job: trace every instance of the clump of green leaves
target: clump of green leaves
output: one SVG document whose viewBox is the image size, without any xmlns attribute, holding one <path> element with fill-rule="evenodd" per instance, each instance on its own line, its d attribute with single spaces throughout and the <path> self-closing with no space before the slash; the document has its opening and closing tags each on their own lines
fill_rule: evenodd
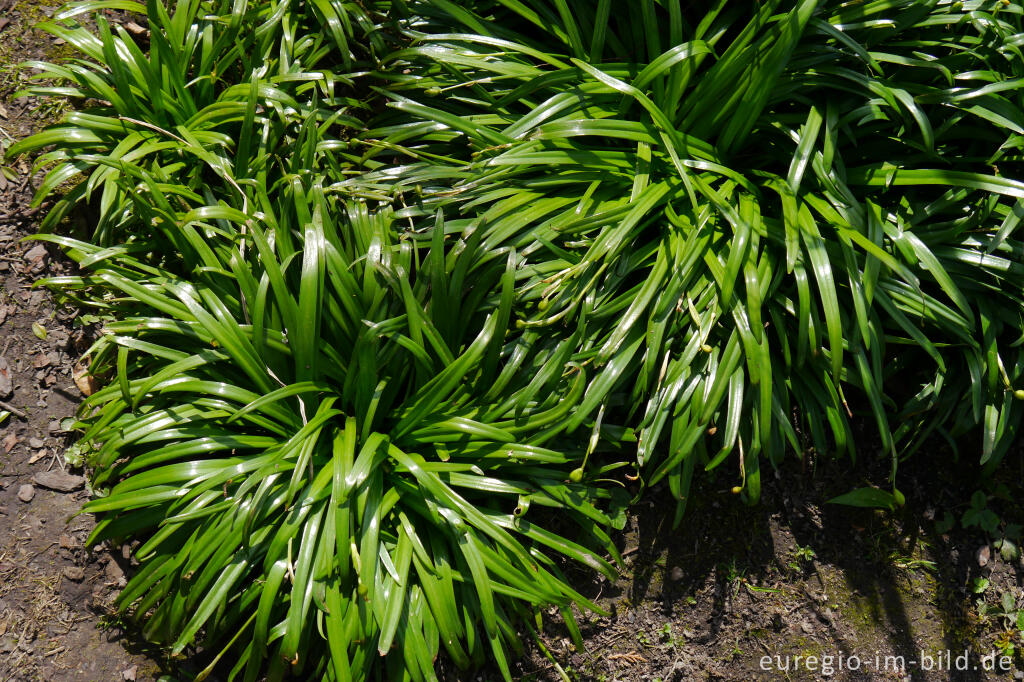
<svg viewBox="0 0 1024 682">
<path fill-rule="evenodd" d="M 615 551 L 606 530 L 622 521 L 618 474 L 631 462 L 645 485 L 667 480 L 681 518 L 699 472 L 721 469 L 748 503 L 758 500 L 762 466 L 775 467 L 788 451 L 856 457 L 855 415 L 873 422 L 894 489 L 862 488 L 844 499 L 869 506 L 898 506 L 897 464 L 936 434 L 958 448 L 971 435 L 986 472 L 1003 460 L 1019 428 L 1024 388 L 1022 203 L 1021 7 L 997 1 L 844 3 L 820 0 L 711 3 L 642 0 L 624 11 L 609 0 L 405 0 L 389 2 L 179 0 L 175 7 L 114 0 L 71 5 L 45 27 L 84 54 L 65 65 L 36 65 L 58 85 L 33 89 L 90 102 L 59 125 L 12 147 L 10 154 L 41 151 L 36 167 L 49 169 L 37 200 L 72 182 L 43 225 L 52 232 L 75 205 L 88 205 L 97 216 L 88 234 L 41 236 L 64 247 L 84 272 L 46 283 L 111 322 L 89 354 L 92 372 L 110 382 L 82 405 L 80 446 L 100 496 L 87 507 L 102 518 L 93 539 L 140 537 L 139 566 L 120 603 L 146 623 L 146 634 L 181 651 L 197 642 L 220 658 L 234 651 L 232 677 L 429 679 L 441 648 L 462 668 L 493 658 L 506 677 L 517 628 L 537 606 L 556 604 L 578 640 L 570 606 L 597 608 L 567 585 L 558 555 L 612 576 Z M 143 11 L 150 21 L 149 47 L 99 19 L 95 36 L 73 22 L 98 7 Z"/>
<path fill-rule="evenodd" d="M 40 199 L 67 180 L 82 179 L 50 213 L 49 230 L 74 204 L 95 201 L 97 227 L 82 237 L 44 233 L 82 266 L 83 274 L 44 282 L 110 320 L 89 353 L 91 373 L 111 380 L 82 404 L 78 452 L 92 472 L 97 497 L 85 509 L 102 517 L 89 542 L 141 537 L 135 556 L 141 565 L 119 598 L 120 607 L 144 623 L 143 634 L 178 653 L 199 645 L 214 657 L 207 674 L 231 651 L 231 678 L 429 679 L 441 648 L 460 667 L 480 666 L 489 657 L 509 676 L 505 651 L 520 647 L 515 623 L 527 621 L 535 606 L 558 606 L 579 642 L 571 605 L 600 610 L 566 583 L 558 555 L 613 577 L 616 552 L 605 529 L 623 523 L 621 494 L 588 483 L 615 470 L 615 463 L 594 463 L 585 476 L 570 477 L 593 451 L 564 438 L 565 421 L 582 398 L 588 372 L 565 356 L 560 363 L 505 362 L 505 338 L 511 331 L 516 252 L 493 258 L 449 243 L 441 213 L 432 232 L 415 233 L 381 199 L 343 187 L 361 160 L 345 151 L 357 122 L 346 113 L 363 105 L 336 91 L 352 82 L 330 69 L 354 68 L 338 45 L 381 28 L 350 21 L 320 23 L 321 14 L 345 8 L 312 4 L 305 16 L 267 5 L 185 2 L 171 16 L 154 1 L 146 8 L 153 37 L 148 54 L 100 21 L 98 38 L 69 23 L 46 26 L 92 59 L 45 69 L 66 95 L 107 101 L 15 146 L 13 154 L 54 145 L 36 163 L 52 166 L 39 192 Z M 102 6 L 143 10 L 129 3 L 96 3 L 66 9 L 59 21 Z M 549 528 L 543 508 L 560 509 L 558 531 Z M 232 74 L 228 83 L 194 73 Z"/>
<path fill-rule="evenodd" d="M 855 456 L 854 409 L 873 421 L 894 482 L 898 462 L 936 434 L 956 444 L 968 433 L 980 434 L 980 462 L 990 471 L 1004 457 L 1020 424 L 1021 404 L 1013 397 L 1024 379 L 1024 356 L 1019 352 L 1021 263 L 1018 230 L 1024 185 L 1015 179 L 1024 114 L 1013 86 L 1022 68 L 1007 37 L 1021 32 L 1021 8 L 999 3 L 762 3 L 755 14 L 735 2 L 688 10 L 675 3 L 644 2 L 612 30 L 605 25 L 611 3 L 480 3 L 458 12 L 444 5 L 457 34 L 418 34 L 412 47 L 394 54 L 392 104 L 397 113 L 366 134 L 405 150 L 411 165 L 404 174 L 388 171 L 397 192 L 419 186 L 421 201 L 407 213 L 426 220 L 435 207 L 460 211 L 486 248 L 514 248 L 529 258 L 517 285 L 527 342 L 580 335 L 574 346 L 597 369 L 573 428 L 600 413 L 633 429 L 648 482 L 667 479 L 683 508 L 694 470 L 731 465 L 747 500 L 757 500 L 762 460 L 774 466 L 786 450 Z M 446 181 L 427 188 L 421 177 L 446 167 Z M 901 503 L 895 489 L 886 504 Z"/>
</svg>

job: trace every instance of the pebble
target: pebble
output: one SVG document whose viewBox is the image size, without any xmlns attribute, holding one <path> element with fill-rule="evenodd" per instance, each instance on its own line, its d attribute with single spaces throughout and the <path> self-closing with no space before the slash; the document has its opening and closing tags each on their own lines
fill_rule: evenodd
<svg viewBox="0 0 1024 682">
<path fill-rule="evenodd" d="M 29 446 L 33 449 L 38 449 L 43 448 L 45 444 L 43 440 L 37 437 L 33 437 L 29 439 Z"/>
<path fill-rule="evenodd" d="M 124 572 L 116 562 L 110 559 L 106 565 L 105 570 L 105 574 L 108 581 L 115 583 L 119 586 L 124 586 L 125 582 Z"/>
<path fill-rule="evenodd" d="M 979 548 L 976 553 L 976 559 L 979 567 L 986 567 L 990 560 L 991 556 L 991 551 L 989 545 L 985 544 Z"/>
<path fill-rule="evenodd" d="M 672 581 L 677 581 L 681 580 L 684 576 L 684 572 L 680 566 L 674 566 L 670 573 L 670 577 Z"/>
<path fill-rule="evenodd" d="M 27 503 L 31 502 L 35 494 L 35 490 L 33 486 L 29 484 L 24 484 L 19 487 L 18 494 L 18 498 L 23 502 Z"/>
<path fill-rule="evenodd" d="M 42 261 L 46 258 L 47 254 L 46 247 L 42 244 L 38 244 L 27 251 L 24 255 L 25 259 L 30 262 L 38 263 Z"/>
<path fill-rule="evenodd" d="M 135 682 L 137 675 L 138 665 L 134 665 L 122 671 L 122 679 L 126 682 Z"/>
<path fill-rule="evenodd" d="M 13 386 L 10 367 L 6 359 L 0 356 L 0 398 L 7 398 L 13 391 Z"/>
</svg>

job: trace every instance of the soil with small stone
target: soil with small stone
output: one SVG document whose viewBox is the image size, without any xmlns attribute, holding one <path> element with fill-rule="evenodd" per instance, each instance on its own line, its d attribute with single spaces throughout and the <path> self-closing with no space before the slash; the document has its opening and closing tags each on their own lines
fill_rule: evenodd
<svg viewBox="0 0 1024 682">
<path fill-rule="evenodd" d="M 556 611 L 548 613 L 538 639 L 527 637 L 526 655 L 517 662 L 514 675 L 519 680 L 875 680 L 1024 680 L 1018 610 L 1024 609 L 1021 559 L 1001 556 L 996 543 L 1007 527 L 1023 522 L 1020 456 L 994 481 L 977 481 L 970 455 L 941 477 L 923 470 L 929 461 L 952 462 L 951 452 L 935 450 L 902 467 L 900 481 L 908 505 L 895 511 L 848 508 L 823 502 L 870 481 L 885 482 L 884 466 L 851 477 L 849 463 L 813 465 L 813 457 L 783 466 L 776 478 L 767 482 L 760 505 L 746 506 L 731 491 L 734 481 L 705 482 L 677 530 L 672 528 L 675 503 L 665 491 L 650 491 L 617 540 L 625 561 L 621 578 L 617 582 L 594 581 L 581 573 L 572 576 L 575 587 L 610 615 L 579 614 L 584 648 L 577 650 Z M 990 490 L 986 507 L 1000 518 L 1000 529 L 993 537 L 961 522 L 973 491 Z M 501 679 L 494 670 L 461 679 Z"/>
<path fill-rule="evenodd" d="M 136 649 L 141 645 L 126 640 L 113 617 L 112 603 L 131 565 L 119 548 L 86 549 L 84 544 L 95 522 L 89 515 L 76 515 L 89 496 L 83 471 L 70 467 L 63 457 L 73 438 L 65 429 L 90 385 L 77 363 L 95 333 L 78 322 L 76 310 L 57 304 L 45 289 L 31 287 L 41 277 L 69 274 L 74 265 L 39 242 L 22 240 L 35 232 L 46 207 L 30 207 L 35 182 L 29 158 L 7 163 L 8 174 L 0 173 L 0 342 L 0 413 L 11 413 L 0 425 L 0 680 L 107 682 L 156 679 L 159 668 Z M 0 0 L 0 146 L 36 131 L 59 116 L 66 104 L 12 96 L 26 84 L 27 75 L 15 66 L 28 59 L 47 59 L 62 47 L 30 27 L 49 16 L 55 8 L 10 0 Z"/>
<path fill-rule="evenodd" d="M 964 452 L 958 465 L 946 449 L 923 450 L 901 469 L 900 482 L 908 505 L 892 512 L 825 505 L 822 501 L 868 482 L 885 483 L 885 459 L 865 448 L 858 467 L 794 459 L 766 481 L 762 503 L 747 507 L 729 490 L 737 483 L 725 474 L 702 481 L 679 528 L 672 528 L 675 503 L 664 490 L 647 491 L 616 540 L 623 557 L 621 578 L 613 584 L 567 565 L 566 574 L 576 589 L 602 607 L 608 615 L 578 613 L 583 647 L 578 650 L 556 611 L 545 613 L 538 636 L 524 634 L 525 652 L 512 666 L 518 680 L 1024 680 L 1017 609 L 1024 609 L 1021 560 L 1001 554 L 996 542 L 1011 524 L 1024 524 L 1021 453 L 1014 453 L 993 483 L 974 479 L 976 454 Z M 78 361 L 95 334 L 74 309 L 57 304 L 45 290 L 31 288 L 38 278 L 71 273 L 74 267 L 58 253 L 24 238 L 34 232 L 47 207 L 30 207 L 34 183 L 29 159 L 7 165 L 13 178 L 0 175 L 0 410 L 12 413 L 0 425 L 0 680 L 140 681 L 190 679 L 188 662 L 176 669 L 121 624 L 111 604 L 133 568 L 128 547 L 84 547 L 94 519 L 77 513 L 89 495 L 86 478 L 63 457 L 74 436 L 66 431 L 77 406 L 94 387 L 82 377 Z M 28 59 L 60 58 L 64 45 L 30 28 L 56 9 L 25 0 L 0 0 L 0 145 L 24 137 L 59 117 L 68 103 L 13 97 L 28 77 L 15 66 Z M 961 521 L 976 489 L 988 492 L 986 507 L 999 519 L 999 531 L 991 535 Z M 494 669 L 459 675 L 440 657 L 437 670 L 441 679 L 499 680 Z"/>
</svg>

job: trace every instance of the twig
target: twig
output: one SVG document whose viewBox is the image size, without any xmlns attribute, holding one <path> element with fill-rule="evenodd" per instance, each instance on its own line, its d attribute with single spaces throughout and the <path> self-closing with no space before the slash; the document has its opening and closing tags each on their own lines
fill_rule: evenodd
<svg viewBox="0 0 1024 682">
<path fill-rule="evenodd" d="M 4 401 L 0 400 L 0 409 L 2 409 L 10 412 L 19 418 L 24 420 L 28 418 L 25 412 L 10 404 Z"/>
</svg>

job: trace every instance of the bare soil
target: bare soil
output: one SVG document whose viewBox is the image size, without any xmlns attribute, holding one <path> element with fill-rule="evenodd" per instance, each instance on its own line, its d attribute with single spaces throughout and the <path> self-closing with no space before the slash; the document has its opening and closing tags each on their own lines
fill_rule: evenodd
<svg viewBox="0 0 1024 682">
<path fill-rule="evenodd" d="M 545 614 L 538 639 L 525 634 L 526 650 L 514 667 L 520 680 L 963 680 L 1024 679 L 1021 634 L 1003 602 L 1024 608 L 1020 559 L 1003 560 L 992 543 L 999 538 L 960 523 L 974 490 L 984 489 L 1001 526 L 1022 522 L 1020 452 L 1001 472 L 1002 481 L 983 483 L 973 478 L 970 453 L 957 465 L 948 450 L 922 451 L 900 475 L 908 506 L 894 512 L 851 509 L 822 503 L 829 497 L 886 477 L 869 463 L 858 469 L 794 460 L 766 485 L 762 504 L 750 508 L 728 491 L 732 483 L 705 481 L 678 530 L 671 527 L 675 503 L 664 491 L 649 491 L 617 539 L 624 558 L 622 578 L 612 584 L 566 567 L 576 588 L 606 609 L 609 615 L 580 614 L 584 648 L 577 651 L 556 612 Z M 10 166 L 16 179 L 0 178 L 0 401 L 17 411 L 0 424 L 0 680 L 153 681 L 174 667 L 122 626 L 111 605 L 132 566 L 127 547 L 83 548 L 94 521 L 77 513 L 90 493 L 63 457 L 72 436 L 64 431 L 83 395 L 74 379 L 76 362 L 89 343 L 91 330 L 74 309 L 58 305 L 45 290 L 30 286 L 41 277 L 68 273 L 74 267 L 59 255 L 28 240 L 46 209 L 29 206 L 36 177 L 25 159 Z M 56 9 L 27 0 L 0 0 L 0 143 L 11 143 L 58 119 L 68 103 L 13 97 L 28 76 L 15 65 L 28 59 L 60 59 L 64 47 L 31 27 Z M 441 679 L 499 679 L 494 669 L 459 675 L 439 660 Z M 1009 670 L 986 671 L 992 653 L 1008 656 Z M 187 662 L 161 680 L 190 679 Z M 57 491 L 44 473 L 66 472 Z"/>
<path fill-rule="evenodd" d="M 972 680 L 1024 679 L 1016 614 L 1004 614 L 1002 603 L 1010 594 L 1014 611 L 1022 606 L 1021 560 L 1004 560 L 978 528 L 963 529 L 960 519 L 978 482 L 972 481 L 969 463 L 953 467 L 948 479 L 914 480 L 914 465 L 902 478 L 909 504 L 897 512 L 857 509 L 822 503 L 862 483 L 838 470 L 810 472 L 793 463 L 767 485 L 760 505 L 746 507 L 724 486 L 707 485 L 677 530 L 671 529 L 675 501 L 657 492 L 640 504 L 620 540 L 626 567 L 617 583 L 587 583 L 581 575 L 578 589 L 611 613 L 609 617 L 583 616 L 584 651 L 576 651 L 562 622 L 551 613 L 538 644 L 532 644 L 517 670 L 521 680 L 613 680 Z M 1005 523 L 1021 520 L 1019 473 L 1013 473 L 1016 482 L 983 484 L 997 492 L 987 504 Z M 940 528 L 947 510 L 957 519 L 953 529 Z M 951 454 L 935 452 L 936 461 L 950 461 Z M 475 678 L 497 679 L 492 671 Z"/>
<path fill-rule="evenodd" d="M 83 396 L 73 378 L 76 362 L 89 343 L 90 330 L 78 320 L 76 311 L 56 304 L 45 289 L 31 287 L 39 277 L 66 274 L 73 265 L 38 243 L 22 239 L 34 233 L 46 207 L 35 209 L 30 206 L 35 178 L 27 159 L 7 165 L 14 178 L 0 174 L 0 384 L 0 410 L 13 412 L 0 425 L 0 680 L 83 681 L 155 680 L 159 668 L 124 640 L 110 606 L 130 566 L 118 548 L 84 549 L 84 543 L 94 524 L 92 517 L 77 514 L 88 495 L 82 473 L 69 468 L 63 455 L 72 438 L 64 430 Z M 54 8 L 11 0 L 0 0 L 0 143 L 8 144 L 36 131 L 61 115 L 67 103 L 12 96 L 25 85 L 28 74 L 16 68 L 24 60 L 53 58 L 61 49 L 51 38 L 30 28 L 51 14 Z"/>
</svg>

